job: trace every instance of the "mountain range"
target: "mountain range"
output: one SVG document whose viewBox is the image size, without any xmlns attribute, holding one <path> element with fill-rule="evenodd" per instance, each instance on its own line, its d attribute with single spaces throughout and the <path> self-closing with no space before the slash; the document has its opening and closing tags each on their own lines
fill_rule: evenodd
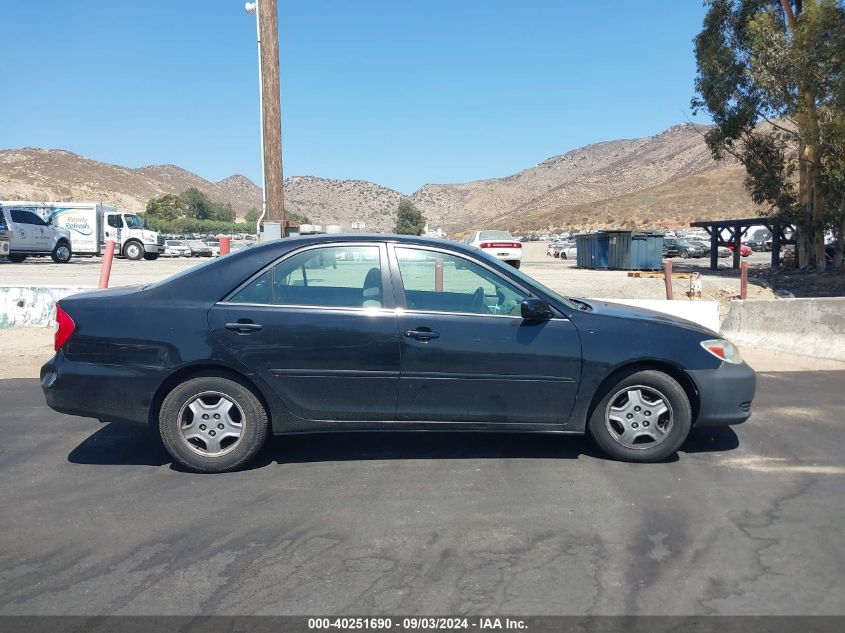
<svg viewBox="0 0 845 633">
<path fill-rule="evenodd" d="M 685 123 L 649 137 L 595 143 L 548 159 L 535 166 L 509 176 L 457 184 L 426 184 L 409 196 L 369 181 L 328 179 L 311 176 L 292 176 L 285 180 L 285 207 L 319 224 L 339 224 L 348 230 L 352 222 L 365 222 L 367 231 L 392 231 L 396 209 L 401 198 L 407 197 L 423 211 L 431 227 L 439 226 L 452 233 L 491 225 L 519 232 L 562 228 L 583 230 L 611 226 L 678 226 L 696 219 L 754 216 L 762 210 L 752 203 L 743 186 L 744 169 L 735 163 L 714 161 L 702 137 L 707 128 Z M 98 200 L 132 211 L 143 211 L 149 198 L 196 187 L 218 202 L 230 202 L 239 217 L 261 205 L 261 189 L 243 175 L 233 175 L 215 183 L 174 165 L 154 165 L 132 168 L 95 161 L 65 150 L 24 148 L 0 150 L 0 198 L 55 201 Z"/>
</svg>

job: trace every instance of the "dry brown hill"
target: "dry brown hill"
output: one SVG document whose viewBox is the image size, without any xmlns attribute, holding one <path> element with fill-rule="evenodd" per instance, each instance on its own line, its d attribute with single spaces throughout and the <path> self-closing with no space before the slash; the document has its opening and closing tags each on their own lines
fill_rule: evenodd
<svg viewBox="0 0 845 633">
<path fill-rule="evenodd" d="M 684 206 L 662 200 L 665 195 L 685 197 L 684 187 L 702 182 L 684 178 L 693 174 L 724 173 L 713 177 L 714 183 L 726 180 L 717 210 L 731 216 L 741 210 L 748 213 L 751 202 L 741 185 L 742 178 L 733 163 L 715 163 L 703 139 L 704 127 L 688 124 L 673 127 L 651 137 L 605 142 L 583 147 L 549 159 L 536 166 L 509 177 L 452 185 L 425 185 L 412 198 L 434 224 L 440 223 L 452 229 L 467 229 L 495 220 L 500 225 L 519 231 L 540 226 L 565 226 L 573 221 L 571 214 L 562 210 L 578 207 L 577 216 L 586 215 L 585 224 L 597 224 L 596 215 L 608 218 L 609 212 L 608 201 L 638 192 L 643 194 L 629 199 L 631 204 L 612 207 L 618 212 L 637 214 L 648 208 L 650 217 L 658 217 L 665 209 L 665 223 L 677 224 L 681 217 L 674 214 Z M 690 206 L 700 206 L 702 190 L 690 191 Z M 678 189 L 658 186 L 678 180 Z M 610 222 L 623 224 L 629 216 L 619 216 Z"/>
<path fill-rule="evenodd" d="M 535 204 L 528 208 L 507 214 L 494 220 L 491 225 L 516 232 L 561 230 L 589 230 L 613 227 L 646 228 L 664 228 L 688 225 L 691 221 L 719 218 L 744 218 L 757 216 L 760 208 L 749 199 L 743 184 L 745 169 L 738 165 L 731 165 L 718 169 L 712 169 L 681 177 L 666 183 L 603 200 L 544 208 Z"/>
<path fill-rule="evenodd" d="M 610 225 L 679 225 L 692 217 L 754 215 L 757 211 L 742 187 L 742 170 L 733 163 L 714 163 L 703 140 L 704 128 L 686 123 L 647 138 L 601 142 L 558 155 L 511 176 L 458 184 L 428 184 L 409 196 L 424 212 L 431 226 L 441 226 L 451 233 L 494 224 L 518 231 L 558 227 L 589 228 Z M 95 161 L 67 151 L 26 148 L 0 151 L 0 197 L 41 200 L 100 200 L 133 211 L 143 210 L 149 198 L 196 187 L 218 202 L 230 202 L 239 216 L 261 205 L 261 190 L 247 178 L 237 174 L 215 183 L 173 165 L 155 165 L 132 169 Z M 392 231 L 396 207 L 403 194 L 371 182 L 295 176 L 284 181 L 287 209 L 320 224 L 339 224 L 348 230 L 352 222 L 365 222 L 369 231 Z"/>
<path fill-rule="evenodd" d="M 89 200 L 100 201 L 131 211 L 143 211 L 149 198 L 169 193 L 178 193 L 195 186 L 216 201 L 230 203 L 240 215 L 250 208 L 261 206 L 261 190 L 244 176 L 232 176 L 217 183 L 206 180 L 195 174 L 174 165 L 152 165 L 140 168 L 129 168 L 91 160 L 69 151 L 25 148 L 0 151 L 0 194 L 7 199 L 64 201 L 75 200 Z"/>
</svg>

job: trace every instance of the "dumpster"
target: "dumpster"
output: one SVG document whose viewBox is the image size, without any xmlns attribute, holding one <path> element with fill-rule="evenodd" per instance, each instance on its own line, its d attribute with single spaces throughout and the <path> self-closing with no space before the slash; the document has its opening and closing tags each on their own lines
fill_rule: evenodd
<svg viewBox="0 0 845 633">
<path fill-rule="evenodd" d="M 663 247 L 663 235 L 656 233 L 643 233 L 634 235 L 631 241 L 630 254 L 630 268 L 636 270 L 656 270 L 660 269 L 662 265 Z"/>
<path fill-rule="evenodd" d="M 608 239 L 608 251 L 607 258 L 608 268 L 622 270 L 628 270 L 631 266 L 631 253 L 632 231 L 628 230 L 612 230 L 606 232 Z"/>
<path fill-rule="evenodd" d="M 609 237 L 606 233 L 595 233 L 590 236 L 589 247 L 589 258 L 588 267 L 592 269 L 606 269 L 608 266 L 608 259 Z"/>
<path fill-rule="evenodd" d="M 589 244 L 591 235 L 585 234 L 574 235 L 575 238 L 577 251 L 576 266 L 580 268 L 589 268 Z"/>
</svg>

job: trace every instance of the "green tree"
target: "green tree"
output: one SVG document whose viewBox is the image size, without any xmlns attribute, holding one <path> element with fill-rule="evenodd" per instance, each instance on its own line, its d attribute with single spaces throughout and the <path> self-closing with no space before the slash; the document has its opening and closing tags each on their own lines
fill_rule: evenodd
<svg viewBox="0 0 845 633">
<path fill-rule="evenodd" d="M 180 198 L 186 210 L 186 217 L 204 220 L 209 219 L 213 219 L 213 208 L 212 203 L 206 194 L 195 187 L 191 187 L 180 194 Z"/>
<path fill-rule="evenodd" d="M 397 211 L 397 219 L 395 227 L 395 233 L 405 235 L 421 235 L 426 224 L 426 220 L 421 211 L 409 200 L 404 199 L 400 201 Z"/>
<path fill-rule="evenodd" d="M 230 203 L 224 203 L 212 202 L 209 206 L 209 219 L 225 222 L 235 222 L 236 215 Z"/>
<path fill-rule="evenodd" d="M 257 223 L 260 216 L 260 211 L 255 208 L 250 208 L 246 213 L 244 217 L 245 223 L 249 224 L 253 226 Z"/>
<path fill-rule="evenodd" d="M 707 10 L 702 30 L 695 39 L 695 52 L 698 68 L 693 109 L 709 112 L 715 125 L 705 137 L 715 159 L 731 153 L 746 167 L 746 187 L 755 203 L 768 205 L 769 212 L 797 224 L 800 266 L 824 269 L 824 232 L 827 227 L 845 234 L 845 204 L 841 142 L 845 121 L 845 10 L 837 0 L 706 0 Z"/>
<path fill-rule="evenodd" d="M 152 198 L 147 202 L 145 215 L 148 220 L 157 219 L 168 221 L 172 221 L 185 215 L 185 207 L 180 197 L 173 194 L 166 194 L 157 198 Z"/>
</svg>

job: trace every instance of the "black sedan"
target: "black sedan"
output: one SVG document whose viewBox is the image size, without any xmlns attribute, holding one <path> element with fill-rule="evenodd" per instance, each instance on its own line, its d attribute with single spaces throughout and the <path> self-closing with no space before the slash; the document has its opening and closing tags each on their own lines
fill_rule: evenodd
<svg viewBox="0 0 845 633">
<path fill-rule="evenodd" d="M 270 242 L 208 262 L 153 285 L 92 292 L 64 298 L 57 305 L 56 355 L 41 369 L 41 381 L 48 405 L 63 413 L 151 426 L 178 464 L 197 471 L 210 472 L 238 469 L 255 455 L 269 434 L 356 430 L 478 430 L 589 433 L 605 452 L 616 459 L 650 462 L 666 459 L 681 446 L 693 426 L 736 424 L 749 418 L 756 377 L 731 343 L 693 323 L 644 310 L 590 300 L 564 298 L 511 267 L 471 246 L 437 240 L 397 236 L 321 235 Z"/>
</svg>

